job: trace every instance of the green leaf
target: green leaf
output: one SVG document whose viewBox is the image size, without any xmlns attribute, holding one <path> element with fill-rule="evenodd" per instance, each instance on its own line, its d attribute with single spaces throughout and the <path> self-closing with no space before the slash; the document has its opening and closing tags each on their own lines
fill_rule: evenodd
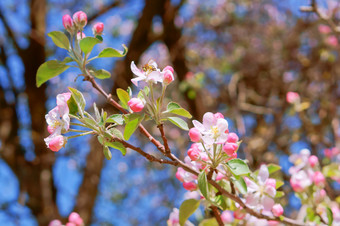
<svg viewBox="0 0 340 226">
<path fill-rule="evenodd" d="M 280 198 L 284 196 L 284 192 L 282 191 L 277 191 L 276 196 L 275 194 L 275 198 Z"/>
<path fill-rule="evenodd" d="M 180 105 L 174 102 L 169 102 L 171 103 L 168 103 L 167 107 L 167 111 L 170 111 L 175 109 L 179 109 L 182 107 Z"/>
<path fill-rule="evenodd" d="M 122 107 L 126 109 L 128 109 L 128 105 L 127 103 L 130 99 L 130 97 L 128 93 L 126 93 L 128 92 L 120 88 L 118 88 L 116 92 L 117 92 L 117 95 L 119 99 L 121 102 Z"/>
<path fill-rule="evenodd" d="M 85 99 L 82 93 L 79 91 L 73 88 L 69 87 L 70 92 L 71 90 L 72 96 L 74 99 L 78 107 L 78 111 L 81 116 L 83 117 L 84 115 L 84 111 L 86 104 Z"/>
<path fill-rule="evenodd" d="M 69 45 L 70 45 L 68 37 L 62 32 L 60 31 L 53 31 L 47 34 L 47 35 L 52 38 L 52 40 L 56 46 L 57 46 L 64 49 L 69 50 Z"/>
<path fill-rule="evenodd" d="M 95 102 L 94 102 L 93 106 L 95 114 L 95 117 L 97 122 L 100 122 L 101 118 L 100 114 Z"/>
<path fill-rule="evenodd" d="M 107 142 L 104 144 L 108 145 L 108 146 L 118 150 L 125 156 L 126 152 L 126 149 L 122 143 L 118 142 Z"/>
<path fill-rule="evenodd" d="M 63 61 L 61 62 L 65 64 L 68 63 L 75 61 L 70 57 L 65 57 Z"/>
<path fill-rule="evenodd" d="M 163 113 L 171 113 L 179 115 L 187 118 L 191 118 L 192 116 L 188 111 L 182 108 L 181 107 L 180 105 L 174 102 L 170 102 L 167 106 L 167 110 Z"/>
<path fill-rule="evenodd" d="M 124 50 L 125 51 L 120 51 L 109 47 L 104 49 L 99 53 L 98 58 L 111 57 L 124 57 L 126 55 L 127 51 L 127 47 L 124 45 L 123 44 Z"/>
<path fill-rule="evenodd" d="M 205 219 L 200 222 L 199 226 L 217 226 L 219 225 L 215 218 L 208 218 L 210 219 Z"/>
<path fill-rule="evenodd" d="M 44 83 L 50 79 L 60 74 L 70 67 L 71 66 L 66 65 L 63 63 L 59 61 L 55 60 L 51 60 L 44 63 L 39 67 L 36 76 L 36 83 L 37 87 L 39 87 Z"/>
<path fill-rule="evenodd" d="M 283 184 L 284 186 L 284 182 L 280 180 L 276 180 L 276 189 L 280 188 Z"/>
<path fill-rule="evenodd" d="M 225 198 L 227 198 L 222 195 L 219 195 L 214 198 L 214 203 L 218 205 L 217 206 L 223 210 L 225 210 L 227 208 L 227 204 Z"/>
<path fill-rule="evenodd" d="M 98 39 L 93 37 L 86 37 L 80 40 L 80 44 L 79 44 L 81 49 L 84 53 L 86 55 L 90 53 L 95 45 L 99 43 L 100 43 L 102 42 Z"/>
<path fill-rule="evenodd" d="M 181 226 L 184 225 L 187 220 L 196 210 L 199 206 L 200 204 L 200 200 L 192 199 L 187 199 L 189 200 L 185 200 L 181 205 L 179 209 L 179 222 Z"/>
<path fill-rule="evenodd" d="M 184 130 L 189 130 L 187 123 L 182 119 L 177 117 L 168 117 L 168 120 L 175 125 Z"/>
<path fill-rule="evenodd" d="M 124 140 L 124 138 L 122 134 L 119 130 L 115 128 L 111 128 L 109 131 L 109 133 L 113 136 L 118 138 Z"/>
<path fill-rule="evenodd" d="M 112 154 L 108 147 L 106 146 L 103 147 L 103 152 L 106 159 L 109 160 L 112 158 Z"/>
<path fill-rule="evenodd" d="M 243 193 L 243 195 L 247 193 L 247 186 L 243 178 L 241 177 L 237 178 L 239 179 L 233 179 L 232 177 L 233 182 L 235 186 L 242 195 Z"/>
<path fill-rule="evenodd" d="M 274 164 L 270 163 L 272 164 L 268 164 L 267 166 L 269 173 L 270 174 L 271 174 L 277 171 L 281 170 L 281 166 Z"/>
<path fill-rule="evenodd" d="M 231 172 L 235 175 L 239 176 L 240 175 L 246 175 L 250 173 L 249 167 L 248 166 L 243 160 L 239 159 L 231 159 L 233 160 L 229 160 L 226 164 L 229 168 Z"/>
<path fill-rule="evenodd" d="M 123 116 L 120 114 L 114 114 L 110 116 L 109 116 L 106 121 L 109 123 L 115 123 L 119 125 L 123 125 L 124 121 Z"/>
<path fill-rule="evenodd" d="M 204 170 L 202 170 L 198 176 L 198 186 L 203 196 L 208 200 L 210 200 L 209 195 L 208 197 L 209 193 L 209 189 L 208 185 L 207 178 L 206 174 Z"/>
<path fill-rule="evenodd" d="M 135 115 L 139 116 L 134 119 L 129 120 L 126 124 L 124 132 L 124 138 L 125 140 L 129 140 L 129 139 L 134 132 L 137 128 L 140 123 L 143 120 L 144 116 L 145 115 L 139 115 L 135 114 Z"/>
<path fill-rule="evenodd" d="M 108 71 L 104 69 L 100 69 L 100 70 L 91 71 L 91 74 L 97 78 L 100 79 L 106 79 L 111 77 L 110 71 L 109 73 Z"/>
<path fill-rule="evenodd" d="M 69 109 L 69 114 L 76 115 L 78 112 L 78 106 L 76 102 L 73 97 L 72 95 L 69 100 L 67 102 Z"/>
<path fill-rule="evenodd" d="M 333 221 L 333 215 L 332 211 L 328 206 L 326 209 L 328 221 L 328 225 L 332 225 Z"/>
</svg>

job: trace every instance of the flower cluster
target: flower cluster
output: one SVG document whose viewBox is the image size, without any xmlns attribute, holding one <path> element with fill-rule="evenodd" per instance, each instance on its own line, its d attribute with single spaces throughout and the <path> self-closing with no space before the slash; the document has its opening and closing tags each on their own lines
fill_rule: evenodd
<svg viewBox="0 0 340 226">
<path fill-rule="evenodd" d="M 83 220 L 78 213 L 74 212 L 73 212 L 69 215 L 68 220 L 68 222 L 64 225 L 67 226 L 84 226 L 84 224 Z M 63 224 L 58 220 L 54 220 L 50 222 L 48 226 L 62 226 Z"/>
<path fill-rule="evenodd" d="M 67 138 L 61 135 L 62 134 L 68 131 L 70 126 L 69 109 L 67 103 L 71 96 L 70 92 L 66 93 L 58 94 L 56 98 L 57 106 L 51 110 L 45 116 L 47 123 L 48 124 L 47 129 L 50 134 L 47 138 L 44 139 L 45 143 L 46 143 L 47 147 L 56 152 L 60 150 L 66 143 L 67 142 Z"/>
</svg>

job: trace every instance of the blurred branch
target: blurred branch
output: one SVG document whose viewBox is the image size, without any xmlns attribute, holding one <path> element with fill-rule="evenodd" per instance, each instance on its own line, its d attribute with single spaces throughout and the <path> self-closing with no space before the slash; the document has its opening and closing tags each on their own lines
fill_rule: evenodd
<svg viewBox="0 0 340 226">
<path fill-rule="evenodd" d="M 122 2 L 120 1 L 115 1 L 111 3 L 111 4 L 103 6 L 99 11 L 94 14 L 89 16 L 88 19 L 88 23 L 90 23 L 98 17 L 102 15 L 108 11 L 114 8 L 122 5 Z"/>
</svg>

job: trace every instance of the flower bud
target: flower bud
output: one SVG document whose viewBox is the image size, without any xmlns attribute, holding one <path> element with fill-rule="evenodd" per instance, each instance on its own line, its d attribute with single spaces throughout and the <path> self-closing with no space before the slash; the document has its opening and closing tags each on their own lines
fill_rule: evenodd
<svg viewBox="0 0 340 226">
<path fill-rule="evenodd" d="M 294 92 L 288 92 L 286 95 L 286 101 L 291 104 L 298 102 L 300 99 L 300 97 L 298 93 Z"/>
<path fill-rule="evenodd" d="M 166 85 L 170 84 L 174 79 L 173 73 L 169 70 L 168 70 L 164 72 L 163 75 L 163 83 Z"/>
<path fill-rule="evenodd" d="M 78 32 L 77 35 L 77 39 L 80 40 L 86 37 L 86 35 L 82 32 Z"/>
<path fill-rule="evenodd" d="M 73 16 L 74 23 L 75 23 L 79 29 L 82 29 L 87 23 L 87 17 L 86 13 L 83 12 L 83 11 L 79 11 L 73 14 Z"/>
<path fill-rule="evenodd" d="M 272 209 L 273 215 L 277 217 L 281 216 L 282 215 L 284 210 L 283 209 L 281 205 L 279 204 L 275 204 Z"/>
<path fill-rule="evenodd" d="M 191 128 L 189 131 L 189 136 L 192 142 L 199 142 L 201 139 L 201 135 L 200 131 L 196 128 Z"/>
<path fill-rule="evenodd" d="M 229 133 L 228 135 L 227 142 L 230 143 L 235 143 L 239 141 L 239 138 L 236 133 Z"/>
<path fill-rule="evenodd" d="M 224 119 L 224 117 L 222 113 L 218 112 L 214 114 L 214 116 L 216 119 L 220 118 Z"/>
<path fill-rule="evenodd" d="M 221 213 L 221 219 L 224 224 L 228 224 L 232 223 L 234 219 L 233 218 L 232 212 L 230 211 L 226 211 L 228 210 L 224 211 Z"/>
<path fill-rule="evenodd" d="M 236 209 L 233 214 L 234 216 L 234 218 L 241 220 L 246 216 L 246 212 L 242 209 Z"/>
<path fill-rule="evenodd" d="M 169 66 L 167 66 L 163 69 L 164 73 L 166 71 L 172 71 L 170 72 L 174 73 L 174 71 L 173 67 Z"/>
<path fill-rule="evenodd" d="M 53 220 L 47 225 L 50 226 L 62 226 L 62 223 L 58 220 Z"/>
<path fill-rule="evenodd" d="M 102 33 L 104 29 L 104 24 L 101 22 L 99 22 L 95 24 L 92 29 L 95 36 L 98 35 L 102 35 Z"/>
<path fill-rule="evenodd" d="M 197 161 L 195 160 L 199 159 L 200 155 L 200 153 L 199 149 L 195 148 L 190 148 L 187 153 L 190 158 L 192 161 Z"/>
<path fill-rule="evenodd" d="M 184 182 L 184 176 L 185 170 L 183 168 L 179 167 L 177 170 L 176 174 L 175 175 L 176 177 L 179 181 Z"/>
<path fill-rule="evenodd" d="M 235 143 L 225 143 L 223 147 L 224 152 L 230 156 L 232 156 L 238 148 L 238 145 Z"/>
<path fill-rule="evenodd" d="M 62 17 L 62 21 L 63 25 L 67 31 L 72 32 L 73 28 L 73 21 L 70 15 L 67 14 Z"/>
<path fill-rule="evenodd" d="M 49 142 L 48 146 L 52 151 L 57 152 L 65 145 L 66 141 L 66 140 L 62 135 L 58 135 L 56 136 Z"/>
<path fill-rule="evenodd" d="M 69 222 L 76 224 L 78 226 L 82 225 L 83 224 L 83 220 L 78 213 L 74 212 L 72 212 L 69 216 Z"/>
<path fill-rule="evenodd" d="M 318 157 L 314 155 L 310 156 L 308 160 L 310 165 L 312 166 L 310 167 L 313 167 L 318 164 Z"/>
<path fill-rule="evenodd" d="M 197 189 L 197 184 L 196 184 L 193 182 L 184 182 L 183 185 L 184 189 L 191 191 L 193 191 Z"/>
<path fill-rule="evenodd" d="M 133 112 L 139 112 L 143 110 L 144 106 L 144 105 L 143 101 L 138 98 L 132 98 L 132 99 L 128 101 L 128 105 Z"/>
<path fill-rule="evenodd" d="M 67 222 L 65 226 L 78 226 L 76 224 L 71 222 Z"/>
<path fill-rule="evenodd" d="M 313 178 L 314 183 L 318 186 L 324 186 L 325 182 L 325 178 L 323 174 L 319 171 L 318 171 L 314 173 Z"/>
</svg>

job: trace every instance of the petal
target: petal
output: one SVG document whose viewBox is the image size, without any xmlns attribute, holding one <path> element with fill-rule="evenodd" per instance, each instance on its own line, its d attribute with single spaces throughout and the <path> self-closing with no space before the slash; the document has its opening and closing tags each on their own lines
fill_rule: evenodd
<svg viewBox="0 0 340 226">
<path fill-rule="evenodd" d="M 203 124 L 206 129 L 210 130 L 212 126 L 214 126 L 216 123 L 216 118 L 215 118 L 213 113 L 209 112 L 208 112 L 204 114 L 203 119 Z"/>
<path fill-rule="evenodd" d="M 244 178 L 244 179 L 247 185 L 248 194 L 249 193 L 255 192 L 259 190 L 259 186 L 254 182 L 247 177 Z"/>
<path fill-rule="evenodd" d="M 138 82 L 144 80 L 146 77 L 145 78 L 143 74 L 143 77 L 138 77 L 131 79 L 131 82 L 138 87 Z"/>
<path fill-rule="evenodd" d="M 262 201 L 263 206 L 265 211 L 271 211 L 271 210 L 275 203 L 273 199 L 267 196 L 263 196 Z"/>
<path fill-rule="evenodd" d="M 205 126 L 204 128 L 203 124 L 196 120 L 193 120 L 192 122 L 196 129 L 197 128 L 201 133 L 205 131 Z"/>
<path fill-rule="evenodd" d="M 207 145 L 212 145 L 214 143 L 214 139 L 208 135 L 206 135 L 202 136 L 202 138 L 203 142 Z"/>
<path fill-rule="evenodd" d="M 276 194 L 276 189 L 274 187 L 270 186 L 266 186 L 264 191 L 270 196 L 274 198 Z"/>
<path fill-rule="evenodd" d="M 149 81 L 153 81 L 154 83 L 161 82 L 162 82 L 163 78 L 162 80 L 162 76 L 161 73 L 157 71 L 154 71 L 149 74 L 148 75 L 146 80 Z"/>
<path fill-rule="evenodd" d="M 246 200 L 246 204 L 247 204 L 253 207 L 257 205 L 258 205 L 260 198 L 260 194 L 258 193 L 253 193 L 255 194 L 251 194 L 247 195 Z"/>
<path fill-rule="evenodd" d="M 141 72 L 137 67 L 134 62 L 135 61 L 132 61 L 130 66 L 131 70 L 136 76 L 140 77 L 141 76 L 146 77 L 143 75 L 145 74 Z"/>
<path fill-rule="evenodd" d="M 224 134 L 225 132 L 228 128 L 228 124 L 227 120 L 220 118 L 218 118 L 217 121 L 217 127 L 219 131 L 222 135 L 223 132 Z"/>
<path fill-rule="evenodd" d="M 159 69 L 156 67 L 158 67 L 157 63 L 153 60 L 151 60 L 153 59 L 149 60 L 148 65 L 152 66 L 156 69 Z"/>
<path fill-rule="evenodd" d="M 225 143 L 227 141 L 228 137 L 229 136 L 225 133 L 222 133 L 217 139 L 216 143 L 221 144 Z"/>
<path fill-rule="evenodd" d="M 264 185 L 269 176 L 269 172 L 267 166 L 263 164 L 264 165 L 261 165 L 258 176 L 259 183 L 262 185 Z"/>
</svg>

